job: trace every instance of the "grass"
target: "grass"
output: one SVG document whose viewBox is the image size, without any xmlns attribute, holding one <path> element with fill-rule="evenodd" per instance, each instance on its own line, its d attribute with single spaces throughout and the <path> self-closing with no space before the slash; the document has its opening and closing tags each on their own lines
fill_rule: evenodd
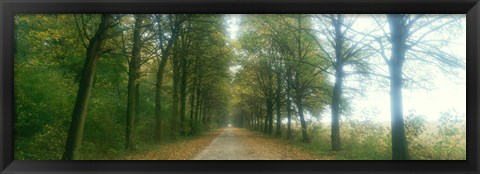
<svg viewBox="0 0 480 174">
<path fill-rule="evenodd" d="M 391 140 L 389 127 L 381 124 L 369 121 L 365 122 L 360 121 L 343 123 L 341 129 L 341 137 L 342 149 L 339 151 L 331 151 L 330 126 L 324 126 L 320 127 L 314 125 L 310 127 L 308 131 L 311 143 L 303 143 L 300 128 L 295 128 L 292 132 L 295 138 L 291 140 L 286 140 L 285 133 L 286 128 L 282 126 L 283 133 L 283 137 L 268 136 L 272 138 L 277 138 L 290 143 L 292 145 L 318 157 L 323 157 L 327 156 L 333 159 L 340 160 L 391 160 Z M 465 137 L 466 133 L 462 123 L 453 123 L 443 125 L 439 123 L 430 123 L 425 126 L 419 128 L 421 133 L 417 136 L 409 139 L 409 152 L 412 160 L 466 160 L 466 141 Z"/>
<path fill-rule="evenodd" d="M 125 151 L 123 142 L 118 145 L 122 147 L 103 149 L 98 149 L 98 146 L 95 146 L 95 144 L 87 142 L 83 143 L 82 145 L 85 150 L 81 154 L 81 159 L 88 160 L 107 160 L 126 159 L 130 158 L 135 159 L 137 155 L 142 154 L 146 154 L 153 151 L 157 151 L 160 149 L 171 148 L 172 152 L 179 151 L 187 151 L 179 146 L 180 150 L 175 150 L 174 146 L 179 145 L 188 144 L 194 146 L 196 146 L 195 142 L 200 142 L 196 140 L 207 138 L 213 139 L 212 135 L 216 134 L 219 131 L 215 130 L 207 131 L 193 135 L 187 136 L 183 136 L 177 135 L 176 140 L 172 140 L 169 136 L 165 135 L 163 140 L 160 144 L 156 144 L 151 137 L 138 137 L 136 143 L 135 142 L 136 147 L 135 151 L 131 152 Z M 148 156 L 149 159 L 153 159 L 154 157 Z M 169 154 L 165 155 L 169 157 Z M 138 160 L 142 160 L 139 157 Z M 93 150 L 88 150 L 89 148 Z M 183 154 L 179 156 L 184 156 Z"/>
<path fill-rule="evenodd" d="M 210 131 L 204 133 L 192 136 L 186 136 L 184 137 L 180 136 L 174 141 L 169 141 L 156 145 L 145 146 L 141 148 L 139 148 L 134 152 L 126 153 L 126 154 L 114 159 L 125 160 L 183 160 L 190 159 L 206 147 L 223 129 L 217 129 Z"/>
</svg>

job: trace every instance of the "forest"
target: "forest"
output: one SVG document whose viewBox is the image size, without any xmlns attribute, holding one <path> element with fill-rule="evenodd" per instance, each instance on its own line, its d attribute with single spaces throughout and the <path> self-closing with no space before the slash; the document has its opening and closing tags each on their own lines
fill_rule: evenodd
<svg viewBox="0 0 480 174">
<path fill-rule="evenodd" d="M 415 14 L 228 14 L 21 14 L 14 17 L 14 159 L 19 160 L 123 160 L 232 159 L 268 159 L 373 160 L 466 160 L 466 32 L 465 15 Z M 223 154 L 235 154 L 226 158 Z"/>
</svg>

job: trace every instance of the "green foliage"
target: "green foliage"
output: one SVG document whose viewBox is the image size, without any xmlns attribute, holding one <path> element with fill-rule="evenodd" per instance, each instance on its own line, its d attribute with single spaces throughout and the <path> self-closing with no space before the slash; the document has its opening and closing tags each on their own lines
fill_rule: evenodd
<svg viewBox="0 0 480 174">
<path fill-rule="evenodd" d="M 466 151 L 465 147 L 466 143 L 465 138 L 466 134 L 465 127 L 465 121 L 460 114 L 450 110 L 441 114 L 439 120 L 433 125 L 431 121 L 427 121 L 424 116 L 418 115 L 412 112 L 406 116 L 406 131 L 409 144 L 409 148 L 411 153 L 412 159 L 427 160 L 460 160 L 466 158 Z M 425 124 L 430 123 L 430 126 Z"/>
<path fill-rule="evenodd" d="M 390 143 L 391 141 L 388 129 L 385 126 L 378 122 L 373 121 L 367 118 L 360 120 L 354 120 L 352 119 L 341 122 L 341 127 L 342 147 L 341 151 L 332 151 L 331 147 L 330 126 L 329 124 L 321 126 L 313 124 L 309 130 L 312 134 L 311 138 L 312 140 L 310 144 L 301 143 L 300 137 L 294 140 L 294 145 L 314 154 L 320 156 L 332 156 L 338 160 L 386 160 L 391 159 L 391 148 Z M 301 131 L 298 129 L 295 130 L 295 135 L 301 135 Z"/>
<path fill-rule="evenodd" d="M 56 160 L 60 158 L 63 154 L 64 147 L 66 138 L 66 126 L 60 122 L 57 122 L 53 124 L 48 124 L 43 127 L 42 130 L 32 137 L 18 137 L 19 139 L 15 144 L 15 159 L 24 160 Z"/>
<path fill-rule="evenodd" d="M 15 159 L 60 159 L 63 154 L 77 92 L 79 79 L 85 59 L 86 48 L 100 21 L 99 15 L 16 15 L 15 20 L 15 112 Z M 115 20 L 121 21 L 121 25 L 115 25 L 106 41 L 106 46 L 97 66 L 90 98 L 80 154 L 80 159 L 112 159 L 125 154 L 124 150 L 127 95 L 127 84 L 128 74 L 126 70 L 131 49 L 132 17 L 128 15 L 115 15 Z M 228 66 L 231 59 L 230 49 L 225 47 L 225 35 L 221 32 L 222 26 L 221 15 L 177 15 L 178 19 L 190 19 L 192 25 L 184 25 L 185 29 L 182 36 L 195 38 L 190 50 L 178 50 L 178 52 L 188 53 L 189 67 L 194 71 L 193 59 L 199 59 L 198 64 L 204 79 L 198 84 L 206 95 L 207 105 L 212 113 L 207 113 L 210 121 L 209 127 L 196 119 L 191 129 L 194 134 L 198 134 L 210 127 L 218 127 L 222 125 L 228 112 L 228 85 L 229 81 Z M 153 140 L 155 123 L 155 97 L 156 64 L 152 57 L 156 56 L 155 40 L 144 37 L 142 57 L 144 61 L 141 68 L 140 87 L 140 111 L 135 119 L 135 131 L 137 143 L 142 149 L 155 144 Z M 162 97 L 164 121 L 162 127 L 165 135 L 170 135 L 171 119 L 178 119 L 172 116 L 172 66 L 166 66 L 165 83 L 162 93 Z M 159 31 L 145 26 L 145 35 L 154 35 Z M 166 16 L 161 23 L 166 29 L 170 29 L 170 22 Z M 189 82 L 199 74 L 189 75 Z M 150 16 L 145 21 L 152 23 L 154 18 Z M 194 109 L 187 106 L 187 111 Z"/>
<path fill-rule="evenodd" d="M 447 159 L 466 160 L 466 128 L 465 117 L 453 111 L 449 111 L 441 114 L 437 128 L 437 134 L 433 136 L 437 140 L 433 146 L 434 151 L 433 158 L 443 160 Z"/>
<path fill-rule="evenodd" d="M 407 115 L 405 117 L 405 128 L 407 136 L 407 137 L 410 141 L 414 141 L 412 140 L 419 138 L 419 135 L 423 133 L 425 130 L 425 126 L 426 120 L 425 116 L 421 115 L 417 115 L 414 111 L 412 111 Z"/>
<path fill-rule="evenodd" d="M 425 125 L 426 121 L 425 116 L 419 115 L 414 112 L 416 111 L 410 111 L 410 113 L 406 115 L 405 116 L 405 130 L 411 157 L 416 158 L 417 156 L 421 156 L 424 151 L 426 147 L 423 142 L 420 136 L 422 134 L 425 132 Z"/>
<path fill-rule="evenodd" d="M 390 148 L 388 141 L 386 140 L 388 136 L 388 132 L 386 128 L 378 122 L 372 121 L 372 119 L 367 117 L 361 120 L 349 120 L 340 125 L 342 126 L 341 136 L 344 140 L 343 141 L 343 152 L 339 152 L 343 154 L 345 159 L 357 159 L 368 160 L 366 159 L 378 160 L 382 159 L 383 160 L 388 159 L 391 157 L 388 149 Z"/>
<path fill-rule="evenodd" d="M 228 40 L 222 15 L 161 14 L 157 15 L 146 15 L 145 23 L 152 24 L 143 26 L 140 77 L 139 111 L 136 115 L 134 133 L 139 151 L 148 150 L 173 140 L 168 138 L 174 126 L 180 127 L 179 118 L 175 116 L 173 98 L 175 92 L 174 77 L 186 77 L 186 96 L 182 102 L 187 103 L 185 109 L 188 135 L 179 139 L 189 138 L 200 135 L 204 132 L 232 123 L 251 128 L 263 128 L 267 111 L 266 101 L 274 101 L 278 90 L 279 97 L 282 137 L 286 136 L 286 100 L 292 101 L 293 139 L 288 141 L 317 155 L 333 155 L 338 159 L 370 160 L 391 159 L 391 144 L 390 125 L 377 122 L 368 114 L 362 118 L 351 118 L 353 102 L 343 97 L 340 101 L 342 150 L 331 151 L 330 126 L 320 121 L 330 106 L 333 87 L 326 72 L 332 69 L 325 57 L 328 51 L 321 51 L 318 44 L 325 44 L 327 40 L 316 41 L 309 32 L 315 25 L 308 15 L 250 15 L 243 20 L 239 41 Z M 80 78 L 84 66 L 88 43 L 100 21 L 99 15 L 15 15 L 14 72 L 14 129 L 14 159 L 19 160 L 59 160 L 63 155 Z M 116 159 L 127 154 L 125 150 L 128 66 L 131 54 L 134 19 L 132 15 L 115 15 L 115 23 L 106 40 L 106 44 L 98 63 L 90 98 L 80 154 L 80 159 Z M 438 122 L 434 123 L 412 111 L 405 116 L 405 130 L 412 159 L 466 159 L 466 141 L 465 116 L 453 111 L 442 113 Z M 163 77 L 161 95 L 162 134 L 165 138 L 159 143 L 155 141 L 156 114 L 155 101 L 157 70 L 162 59 L 168 60 Z M 369 56 L 368 52 L 361 52 L 350 60 L 360 64 L 347 63 L 350 69 L 368 72 L 373 71 L 362 56 Z M 303 106 L 311 143 L 301 143 L 302 133 L 300 123 L 299 105 Z M 176 71 L 174 61 L 186 61 L 185 67 L 181 67 L 182 74 Z M 170 38 L 175 45 L 162 57 Z M 235 73 L 229 70 L 234 66 L 239 67 Z M 257 116 L 261 118 L 257 125 L 248 125 L 258 120 Z M 195 114 L 191 124 L 190 111 Z"/>
<path fill-rule="evenodd" d="M 68 21 L 69 17 L 64 15 L 54 16 L 47 15 L 29 16 L 16 16 L 16 23 L 18 27 L 16 31 L 15 40 L 16 45 L 14 70 L 15 120 L 15 159 L 59 159 L 62 155 L 69 123 L 69 119 L 75 98 L 74 93 L 77 89 L 74 84 L 74 80 L 67 78 L 70 73 L 66 73 L 62 62 L 66 59 L 73 60 L 79 55 L 71 52 L 75 48 L 69 47 L 61 47 L 57 44 L 73 44 L 76 39 L 70 34 L 62 32 L 69 26 L 62 25 L 54 20 Z M 69 61 L 72 65 L 76 61 Z M 38 30 L 30 30 L 35 27 Z"/>
<path fill-rule="evenodd" d="M 202 123 L 200 121 L 196 120 L 192 122 L 194 123 L 193 124 L 191 128 L 190 129 L 192 135 L 197 135 L 201 133 L 204 129 L 204 127 Z"/>
</svg>

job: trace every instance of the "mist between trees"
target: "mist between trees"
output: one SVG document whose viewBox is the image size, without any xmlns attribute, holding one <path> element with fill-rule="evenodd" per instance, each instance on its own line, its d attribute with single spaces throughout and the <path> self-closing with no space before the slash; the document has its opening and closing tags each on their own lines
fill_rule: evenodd
<svg viewBox="0 0 480 174">
<path fill-rule="evenodd" d="M 158 147 L 181 139 L 198 137 L 210 130 L 232 125 L 283 139 L 316 155 L 333 155 L 338 159 L 392 159 L 397 160 L 420 159 L 466 159 L 465 108 L 446 109 L 432 120 L 414 110 L 405 110 L 404 94 L 410 91 L 436 90 L 439 79 L 465 88 L 465 44 L 454 42 L 465 35 L 465 15 L 396 14 L 380 15 L 305 14 L 259 15 L 183 14 L 160 14 L 46 15 L 15 15 L 14 93 L 15 97 L 15 159 L 115 159 L 125 155 Z M 382 93 L 389 96 L 384 102 L 388 113 L 378 113 L 377 108 L 364 108 L 360 114 L 358 101 L 373 93 Z M 386 124 L 374 118 L 379 115 L 392 121 Z"/>
</svg>

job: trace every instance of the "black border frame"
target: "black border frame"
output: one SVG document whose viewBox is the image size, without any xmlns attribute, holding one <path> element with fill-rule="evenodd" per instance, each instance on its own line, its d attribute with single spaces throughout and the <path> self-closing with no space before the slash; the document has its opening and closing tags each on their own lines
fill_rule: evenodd
<svg viewBox="0 0 480 174">
<path fill-rule="evenodd" d="M 480 105 L 478 101 L 479 89 L 478 85 L 480 70 L 478 59 L 480 58 L 479 46 L 480 38 L 480 5 L 479 0 L 329 0 L 182 0 L 88 0 L 0 0 L 1 29 L 0 36 L 0 99 L 0 173 L 194 173 L 289 173 L 454 173 L 471 174 L 480 172 L 479 129 L 478 109 Z M 35 13 L 351 13 L 451 13 L 466 14 L 467 27 L 467 161 L 461 161 L 25 161 L 13 160 L 13 15 L 22 13 L 26 14 Z"/>
</svg>

